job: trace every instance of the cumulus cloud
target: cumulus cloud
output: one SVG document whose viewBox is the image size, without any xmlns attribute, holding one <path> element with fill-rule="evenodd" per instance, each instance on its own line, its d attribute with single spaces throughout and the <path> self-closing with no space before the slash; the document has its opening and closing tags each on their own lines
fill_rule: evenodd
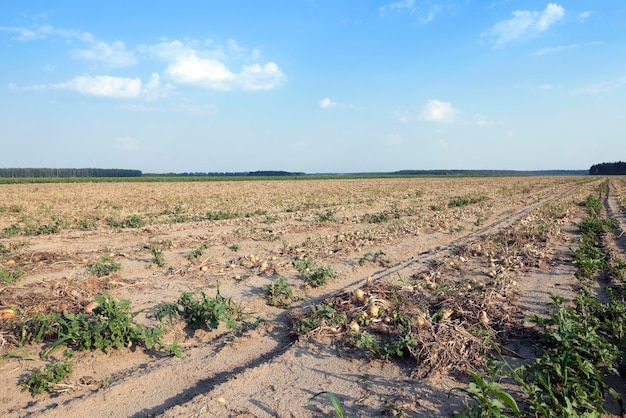
<svg viewBox="0 0 626 418">
<path fill-rule="evenodd" d="M 459 111 L 458 109 L 454 108 L 450 102 L 444 102 L 434 99 L 428 101 L 421 111 L 419 118 L 424 121 L 440 123 L 449 123 L 454 121 Z"/>
<path fill-rule="evenodd" d="M 142 95 L 145 100 L 149 101 L 153 101 L 167 97 L 175 88 L 172 84 L 168 83 L 162 83 L 159 73 L 153 73 L 149 81 L 145 85 L 142 89 Z"/>
<path fill-rule="evenodd" d="M 227 61 L 237 60 L 252 61 L 260 59 L 260 52 L 257 48 L 249 52 L 246 48 L 239 46 L 235 40 L 229 39 L 225 48 L 217 46 L 210 50 L 200 49 L 198 41 L 187 41 L 183 42 L 179 40 L 166 41 L 153 45 L 143 45 L 138 48 L 144 56 L 168 62 L 165 74 L 172 81 L 181 84 L 195 85 L 209 89 L 227 91 L 237 89 L 249 91 L 273 89 L 282 83 L 287 78 L 276 63 L 270 61 L 263 64 L 252 62 L 242 65 L 240 72 L 234 71 L 227 65 Z"/>
<path fill-rule="evenodd" d="M 14 33 L 17 40 L 23 41 L 50 38 L 62 38 L 75 47 L 69 51 L 72 58 L 91 64 L 91 71 L 99 67 L 107 69 L 135 66 L 141 60 L 156 60 L 165 62 L 165 69 L 162 74 L 171 83 L 164 83 L 156 72 L 142 91 L 140 78 L 123 78 L 107 76 L 81 76 L 67 82 L 54 85 L 38 85 L 25 88 L 33 90 L 37 89 L 58 88 L 73 90 L 80 93 L 108 97 L 137 97 L 141 96 L 150 101 L 165 97 L 175 88 L 173 83 L 192 85 L 214 90 L 236 90 L 253 91 L 274 89 L 286 80 L 286 76 L 276 63 L 271 61 L 261 62 L 261 50 L 257 48 L 250 49 L 240 45 L 233 39 L 228 39 L 225 45 L 219 45 L 211 40 L 164 40 L 152 45 L 141 45 L 130 49 L 122 40 L 109 43 L 97 39 L 88 32 L 60 29 L 48 25 L 29 28 L 0 26 L 0 31 Z"/>
<path fill-rule="evenodd" d="M 178 83 L 189 84 L 197 84 L 211 89 L 224 90 L 228 90 L 232 87 L 232 83 L 236 77 L 222 62 L 212 59 L 205 59 L 198 57 L 194 50 L 192 53 L 179 57 L 166 68 L 165 73 L 174 81 Z"/>
<path fill-rule="evenodd" d="M 132 66 L 136 65 L 138 61 L 134 53 L 127 50 L 124 42 L 118 41 L 110 44 L 101 41 L 97 41 L 89 45 L 88 49 L 75 49 L 71 52 L 71 56 L 77 59 L 90 63 L 101 64 L 108 68 L 118 68 Z"/>
<path fill-rule="evenodd" d="M 240 88 L 244 90 L 270 90 L 282 83 L 286 76 L 274 62 L 269 62 L 263 65 L 258 64 L 244 65 L 240 73 L 234 73 L 221 61 L 211 58 L 200 58 L 195 50 L 191 52 L 176 58 L 165 70 L 165 74 L 177 83 L 197 85 L 210 89 L 221 90 L 231 90 L 235 88 Z"/>
<path fill-rule="evenodd" d="M 547 30 L 556 23 L 563 19 L 566 10 L 561 6 L 555 3 L 549 3 L 543 11 L 529 11 L 517 10 L 512 13 L 512 18 L 498 22 L 487 32 L 482 35 L 494 39 L 494 47 L 501 47 L 512 41 L 529 39 L 534 37 Z"/>
<path fill-rule="evenodd" d="M 79 76 L 69 81 L 50 85 L 48 87 L 53 88 L 70 90 L 82 94 L 102 97 L 117 98 L 136 98 L 140 96 L 141 92 L 142 83 L 139 78 L 127 78 L 107 76 Z"/>
<path fill-rule="evenodd" d="M 248 66 L 244 65 L 242 70 L 238 75 L 236 84 L 240 85 L 242 89 L 251 91 L 258 90 L 271 90 L 283 82 L 286 77 L 275 62 L 269 62 L 263 65 L 255 64 Z"/>
<path fill-rule="evenodd" d="M 330 98 L 325 98 L 319 101 L 319 107 L 323 109 L 337 108 L 337 103 L 333 102 Z"/>
</svg>

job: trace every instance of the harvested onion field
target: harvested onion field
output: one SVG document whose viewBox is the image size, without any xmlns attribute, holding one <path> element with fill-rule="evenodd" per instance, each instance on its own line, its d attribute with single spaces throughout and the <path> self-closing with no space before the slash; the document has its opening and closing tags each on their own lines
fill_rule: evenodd
<svg viewBox="0 0 626 418">
<path fill-rule="evenodd" d="M 586 213 L 579 203 L 597 192 L 604 177 L 490 177 L 482 178 L 407 178 L 141 183 L 0 184 L 0 416 L 198 416 L 287 417 L 328 416 L 336 412 L 327 394 L 335 394 L 347 416 L 447 416 L 464 410 L 465 396 L 452 388 L 468 386 L 468 370 L 482 370 L 496 343 L 511 362 L 532 357 L 533 325 L 526 320 L 531 314 L 546 315 L 551 292 L 571 300 L 577 282 L 570 252 L 579 238 L 577 224 Z M 625 182 L 611 178 L 602 197 L 606 214 L 624 229 Z M 33 370 L 71 364 L 71 371 L 33 396 Z M 616 237 L 607 244 L 614 259 L 624 258 L 624 237 Z"/>
</svg>

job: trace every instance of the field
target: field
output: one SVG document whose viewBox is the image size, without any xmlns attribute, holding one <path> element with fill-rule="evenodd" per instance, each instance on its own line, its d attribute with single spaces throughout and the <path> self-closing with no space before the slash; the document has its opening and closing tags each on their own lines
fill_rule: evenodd
<svg viewBox="0 0 626 418">
<path fill-rule="evenodd" d="M 583 285 L 611 300 L 607 287 L 621 286 L 626 274 L 624 235 L 626 186 L 622 179 L 585 177 L 392 178 L 152 183 L 94 183 L 0 184 L 0 412 L 0 416 L 251 416 L 328 416 L 338 412 L 337 400 L 348 416 L 447 416 L 467 410 L 468 396 L 454 388 L 468 389 L 469 371 L 484 371 L 489 358 L 503 359 L 516 366 L 535 358 L 542 322 L 528 321 L 531 314 L 546 319 L 555 310 L 551 294 L 570 302 Z M 601 199 L 603 217 L 613 219 L 612 229 L 603 231 L 599 245 L 607 262 L 591 272 L 582 270 L 588 261 L 571 256 L 580 243 L 580 222 L 593 210 L 581 205 L 589 196 Z M 518 404 L 530 403 L 510 375 L 502 381 Z M 612 375 L 611 387 L 623 394 L 624 380 L 602 361 L 602 374 Z M 608 395 L 604 405 L 611 414 L 619 414 L 619 404 Z M 484 404 L 492 402 L 474 394 Z"/>
</svg>

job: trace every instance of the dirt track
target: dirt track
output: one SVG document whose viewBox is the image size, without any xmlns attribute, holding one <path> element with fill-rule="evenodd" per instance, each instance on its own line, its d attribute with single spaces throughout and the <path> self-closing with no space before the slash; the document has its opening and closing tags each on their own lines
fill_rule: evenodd
<svg viewBox="0 0 626 418">
<path fill-rule="evenodd" d="M 28 299 L 35 307 L 38 295 L 54 289 L 63 299 L 74 290 L 80 294 L 73 303 L 82 306 L 101 285 L 85 286 L 84 260 L 110 253 L 124 265 L 120 275 L 102 284 L 116 297 L 130 299 L 137 310 L 176 298 L 181 290 L 203 289 L 209 293 L 219 284 L 221 293 L 237 299 L 247 311 L 265 318 L 268 322 L 233 333 L 221 327 L 217 331 L 191 330 L 175 327 L 168 337 L 178 339 L 186 349 L 182 358 L 172 358 L 138 349 L 115 351 L 108 355 L 100 352 L 77 353 L 68 392 L 31 399 L 29 393 L 20 393 L 16 382 L 29 370 L 44 363 L 8 359 L 0 362 L 1 384 L 8 389 L 0 397 L 0 414 L 10 416 L 251 416 L 318 416 L 333 411 L 326 396 L 313 396 L 322 391 L 334 392 L 346 408 L 347 416 L 374 416 L 389 412 L 402 412 L 408 416 L 448 416 L 463 405 L 460 397 L 447 398 L 448 390 L 462 383 L 445 374 L 417 380 L 410 377 L 414 366 L 410 361 L 383 361 L 340 346 L 331 337 L 294 339 L 286 319 L 290 311 L 315 304 L 328 296 L 360 286 L 369 275 L 376 282 L 410 278 L 436 264 L 449 261 L 458 249 L 484 241 L 512 225 L 520 223 L 551 201 L 567 208 L 560 233 L 539 265 L 510 270 L 508 277 L 518 283 L 519 305 L 525 313 L 542 311 L 548 292 L 567 292 L 574 274 L 568 262 L 568 243 L 574 240 L 572 223 L 576 218 L 576 203 L 589 194 L 599 181 L 582 185 L 566 179 L 498 179 L 451 179 L 444 188 L 430 188 L 428 180 L 377 184 L 354 195 L 352 201 L 333 202 L 327 206 L 290 212 L 268 204 L 264 223 L 259 217 L 214 221 L 155 224 L 141 229 L 78 231 L 26 238 L 27 244 L 11 256 L 24 261 L 45 253 L 40 262 L 23 263 L 25 275 L 20 283 L 2 288 L 0 302 L 8 306 Z M 299 256 L 299 248 L 305 248 L 322 264 L 331 264 L 340 277 L 319 289 L 297 286 L 299 278 L 290 263 Z M 303 299 L 287 311 L 267 306 L 261 288 L 278 274 L 286 276 Z M 470 259 L 453 273 L 468 280 L 482 280 L 489 268 L 484 257 Z M 279 267 L 270 275 L 242 266 L 238 261 L 246 254 L 256 254 Z M 444 208 L 450 197 L 468 195 L 478 191 L 489 197 L 486 203 L 460 208 Z M 302 184 L 303 188 L 313 187 L 308 196 L 324 192 L 338 200 L 351 188 L 341 183 Z M 165 252 L 167 268 L 154 267 L 144 245 L 161 242 L 172 243 Z M 381 213 L 391 208 L 399 213 L 399 222 L 373 225 L 359 220 L 367 213 Z M 365 252 L 380 250 L 394 262 L 386 268 L 371 262 L 359 263 Z M 210 245 L 200 264 L 188 262 L 185 254 L 202 243 Z M 610 215 L 624 218 L 623 207 L 616 206 L 617 199 L 610 198 L 606 207 Z M 335 209 L 336 221 L 320 222 L 315 218 L 328 207 Z M 405 199 L 418 187 L 423 195 Z M 269 186 L 288 193 L 285 184 Z M 506 198 L 497 191 L 514 189 Z M 235 241 L 240 248 L 236 253 L 229 248 Z M 617 195 L 619 187 L 611 186 L 611 196 Z M 370 198 L 370 206 L 357 203 Z M 272 234 L 280 235 L 281 242 L 274 240 Z M 20 241 L 13 237 L 5 243 Z"/>
</svg>

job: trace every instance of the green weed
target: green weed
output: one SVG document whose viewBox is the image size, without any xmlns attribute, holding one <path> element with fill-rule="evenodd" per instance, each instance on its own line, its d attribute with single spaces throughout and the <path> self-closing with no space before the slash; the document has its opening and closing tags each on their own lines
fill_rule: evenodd
<svg viewBox="0 0 626 418">
<path fill-rule="evenodd" d="M 359 265 L 364 265 L 368 261 L 370 261 L 378 264 L 382 267 L 389 267 L 392 263 L 391 259 L 385 257 L 385 253 L 382 251 L 378 251 L 374 252 L 368 252 L 361 257 L 358 261 Z"/>
<path fill-rule="evenodd" d="M 305 283 L 310 286 L 315 288 L 323 286 L 327 284 L 329 280 L 335 279 L 338 275 L 334 271 L 332 266 L 328 265 L 325 267 L 318 267 L 310 273 L 305 273 L 302 275 Z"/>
<path fill-rule="evenodd" d="M 337 222 L 337 218 L 335 216 L 336 212 L 335 211 L 331 209 L 327 209 L 326 212 L 321 212 L 316 214 L 315 216 L 315 220 L 319 222 Z"/>
<path fill-rule="evenodd" d="M 102 277 L 107 276 L 114 272 L 121 270 L 121 264 L 114 261 L 108 256 L 102 256 L 99 263 L 94 263 L 90 264 L 87 268 L 87 272 L 98 277 Z"/>
<path fill-rule="evenodd" d="M 0 282 L 1 282 L 8 285 L 8 284 L 12 284 L 17 282 L 20 280 L 24 273 L 21 269 L 17 269 L 12 271 L 4 270 L 6 269 L 2 268 L 0 270 Z"/>
<path fill-rule="evenodd" d="M 284 276 L 279 276 L 273 283 L 263 286 L 263 289 L 266 293 L 268 301 L 267 302 L 268 305 L 273 306 L 284 308 L 288 308 L 295 299 L 291 287 L 287 284 L 287 280 Z"/>
<path fill-rule="evenodd" d="M 452 198 L 448 203 L 449 208 L 457 207 L 461 207 L 482 202 L 488 199 L 483 195 L 470 195 L 457 197 Z"/>
<path fill-rule="evenodd" d="M 149 245 L 148 249 L 152 255 L 153 257 L 153 263 L 157 265 L 158 267 L 162 267 L 166 266 L 166 263 L 164 253 L 162 248 L 158 246 L 150 245 Z"/>
<path fill-rule="evenodd" d="M 72 373 L 72 365 L 69 360 L 73 357 L 73 352 L 70 350 L 65 350 L 63 354 L 65 360 L 61 361 L 55 361 L 46 365 L 44 369 L 36 369 L 25 379 L 19 382 L 22 387 L 22 391 L 28 390 L 33 397 L 46 391 L 49 392 L 56 392 L 55 385 L 63 380 Z"/>
</svg>

